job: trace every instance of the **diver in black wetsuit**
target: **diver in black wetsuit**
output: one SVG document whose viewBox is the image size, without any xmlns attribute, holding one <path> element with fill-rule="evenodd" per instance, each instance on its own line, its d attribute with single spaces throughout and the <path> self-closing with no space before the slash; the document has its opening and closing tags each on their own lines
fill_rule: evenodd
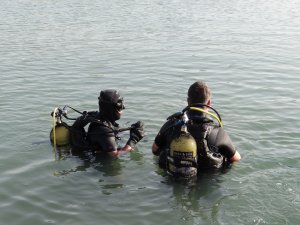
<svg viewBox="0 0 300 225">
<path fill-rule="evenodd" d="M 120 119 L 122 113 L 125 108 L 124 106 L 123 99 L 117 90 L 109 89 L 100 92 L 99 101 L 99 112 L 94 121 L 90 123 L 87 134 L 87 141 L 91 149 L 96 153 L 106 153 L 111 156 L 116 157 L 123 153 L 126 153 L 132 151 L 137 143 L 144 137 L 144 126 L 143 122 L 139 121 L 132 125 L 130 131 L 130 135 L 129 139 L 124 147 L 119 148 L 117 142 L 118 138 L 117 136 L 119 129 L 119 125 L 115 122 Z"/>
<path fill-rule="evenodd" d="M 197 157 L 194 161 L 197 165 L 190 165 L 197 167 L 199 172 L 199 168 L 219 168 L 226 162 L 240 161 L 241 157 L 239 153 L 234 146 L 229 136 L 221 126 L 221 120 L 220 125 L 216 125 L 210 117 L 210 113 L 208 111 L 211 106 L 211 94 L 207 85 L 203 81 L 198 81 L 191 85 L 188 91 L 188 100 L 187 98 L 188 106 L 186 112 L 188 119 L 188 121 L 186 125 L 188 133 L 195 139 L 197 148 Z M 166 123 L 161 128 L 154 141 L 152 148 L 152 154 L 159 156 L 159 166 L 166 169 L 167 162 L 170 157 L 169 151 L 171 142 L 180 133 L 182 128 L 178 124 L 178 113 L 169 117 Z M 187 165 L 179 165 L 180 168 Z M 183 154 L 187 155 L 186 150 Z"/>
</svg>

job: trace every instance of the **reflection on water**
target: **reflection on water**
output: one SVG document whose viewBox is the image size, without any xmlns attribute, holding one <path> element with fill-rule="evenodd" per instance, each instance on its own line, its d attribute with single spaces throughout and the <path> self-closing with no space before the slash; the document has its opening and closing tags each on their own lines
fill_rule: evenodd
<svg viewBox="0 0 300 225">
<path fill-rule="evenodd" d="M 71 173 L 82 171 L 86 171 L 87 169 L 91 167 L 96 170 L 101 172 L 101 175 L 105 177 L 108 176 L 116 176 L 122 174 L 122 169 L 121 160 L 117 158 L 113 158 L 105 154 L 95 154 L 90 151 L 78 151 L 73 149 L 69 146 L 65 146 L 63 147 L 58 147 L 52 151 L 54 151 L 54 156 L 56 161 L 61 161 L 71 157 L 75 157 L 79 159 L 81 164 L 69 170 L 55 171 L 54 176 L 65 176 Z M 142 165 L 143 162 L 143 154 L 139 153 L 138 148 L 129 154 L 130 159 L 137 162 Z"/>
<path fill-rule="evenodd" d="M 195 179 L 185 180 L 175 180 L 173 179 L 160 169 L 157 172 L 164 176 L 165 180 L 161 183 L 164 183 L 172 189 L 172 197 L 175 201 L 175 208 L 181 211 L 182 215 L 182 220 L 186 222 L 189 221 L 194 224 L 202 223 L 209 221 L 214 224 L 217 220 L 217 215 L 218 209 L 224 198 L 231 195 L 226 190 L 222 185 L 223 179 L 223 175 L 230 171 L 229 167 L 222 170 L 213 171 L 200 173 Z M 207 218 L 203 221 L 195 221 L 200 218 Z"/>
<path fill-rule="evenodd" d="M 70 146 L 63 146 L 61 147 L 57 146 L 54 150 L 53 148 L 54 156 L 55 160 L 58 161 L 64 160 L 68 158 L 69 157 L 71 153 L 71 149 Z"/>
<path fill-rule="evenodd" d="M 82 151 L 80 152 L 75 150 L 68 146 L 66 147 L 67 146 L 63 147 L 58 147 L 55 151 L 54 149 L 55 155 L 55 159 L 59 161 L 61 160 L 65 160 L 70 157 L 76 157 L 80 159 L 80 161 L 81 165 L 76 166 L 76 167 L 69 170 L 65 170 L 57 172 L 55 172 L 56 177 L 57 176 L 64 176 L 74 172 L 83 171 L 91 167 L 101 172 L 103 176 L 116 176 L 121 174 L 121 168 L 120 160 L 116 159 L 115 159 L 104 154 L 94 154 L 90 151 Z"/>
</svg>

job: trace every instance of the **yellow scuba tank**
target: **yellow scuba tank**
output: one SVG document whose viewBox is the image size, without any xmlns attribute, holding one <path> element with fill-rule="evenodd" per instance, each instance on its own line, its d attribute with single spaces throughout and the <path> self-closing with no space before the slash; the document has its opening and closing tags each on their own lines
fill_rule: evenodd
<svg viewBox="0 0 300 225">
<path fill-rule="evenodd" d="M 169 151 L 167 166 L 167 171 L 172 175 L 176 177 L 180 177 L 187 178 L 197 175 L 197 146 L 196 142 L 194 138 L 191 134 L 187 132 L 187 128 L 184 124 L 181 129 L 181 132 L 178 137 L 175 138 L 171 141 Z"/>
<path fill-rule="evenodd" d="M 62 115 L 67 112 L 66 111 L 65 106 L 63 110 L 59 108 L 55 108 L 51 115 L 53 119 L 53 127 L 50 132 L 50 141 L 53 143 L 54 147 L 58 146 L 62 146 L 70 144 L 70 132 L 69 127 L 66 123 L 62 122 Z"/>
<path fill-rule="evenodd" d="M 70 133 L 69 129 L 68 129 L 66 124 L 62 123 L 57 123 L 54 128 L 51 129 L 50 134 L 50 138 L 51 142 L 56 144 L 58 146 L 62 146 L 70 144 Z M 55 131 L 55 136 L 54 134 Z M 55 142 L 54 140 L 55 137 Z"/>
</svg>

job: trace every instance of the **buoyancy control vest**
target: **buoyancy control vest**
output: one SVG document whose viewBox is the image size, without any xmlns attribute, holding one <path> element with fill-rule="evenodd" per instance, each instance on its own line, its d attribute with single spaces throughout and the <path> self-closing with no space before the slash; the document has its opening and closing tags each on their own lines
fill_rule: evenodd
<svg viewBox="0 0 300 225">
<path fill-rule="evenodd" d="M 88 112 L 84 111 L 82 115 L 78 117 L 70 128 L 71 132 L 70 138 L 71 140 L 71 144 L 72 148 L 79 150 L 83 150 L 89 148 L 89 145 L 86 138 L 87 138 L 87 134 L 85 129 L 84 127 L 88 125 L 90 123 L 96 120 L 98 113 L 97 111 Z"/>
<path fill-rule="evenodd" d="M 197 143 L 198 163 L 198 169 L 217 169 L 222 167 L 225 163 L 226 159 L 219 151 L 218 147 L 213 145 L 213 143 L 208 143 L 208 140 L 216 134 L 214 131 L 217 131 L 218 129 L 223 127 L 222 120 L 220 114 L 214 108 L 209 105 L 196 103 L 185 108 L 183 112 L 189 111 L 189 130 L 195 138 Z M 202 107 L 206 107 L 212 110 L 214 113 L 208 111 L 203 109 Z"/>
<path fill-rule="evenodd" d="M 177 134 L 170 135 L 173 137 L 170 142 L 167 154 L 167 173 L 175 177 L 189 178 L 195 176 L 199 170 L 214 168 L 219 168 L 223 166 L 225 159 L 226 158 L 219 153 L 217 148 L 214 148 L 208 144 L 208 137 L 214 125 L 213 120 L 206 117 L 194 118 L 188 118 L 185 113 L 176 113 L 168 118 L 168 120 L 174 120 L 173 127 L 180 126 L 180 129 L 172 129 L 172 132 L 177 132 Z M 170 127 L 167 128 L 169 131 Z"/>
<path fill-rule="evenodd" d="M 59 147 L 67 145 L 71 145 L 73 150 L 86 150 L 90 148 L 90 146 L 87 140 L 87 133 L 85 128 L 89 123 L 95 122 L 107 127 L 111 128 L 109 132 L 113 133 L 117 137 L 117 133 L 129 130 L 134 128 L 132 126 L 124 128 L 117 128 L 111 127 L 106 123 L 98 118 L 100 113 L 97 111 L 92 111 L 86 112 L 88 111 L 81 112 L 69 106 L 65 106 L 62 108 L 55 108 L 51 115 L 53 119 L 53 127 L 50 132 L 50 140 L 52 144 L 53 142 L 54 147 L 58 146 Z M 78 113 L 82 116 L 75 118 L 69 118 L 67 114 L 67 109 L 69 108 Z M 71 125 L 69 125 L 62 120 L 63 117 L 69 120 L 76 121 Z"/>
<path fill-rule="evenodd" d="M 199 170 L 212 169 L 216 169 L 220 168 L 224 165 L 225 159 L 223 155 L 218 152 L 218 148 L 208 143 L 208 139 L 211 134 L 214 125 L 210 122 L 203 122 L 205 123 L 195 125 L 198 127 L 198 128 L 196 132 L 192 130 L 196 127 L 190 126 L 190 131 L 194 136 L 197 143 L 197 157 L 198 155 L 197 162 L 198 168 Z M 202 127 L 200 129 L 198 126 Z"/>
</svg>

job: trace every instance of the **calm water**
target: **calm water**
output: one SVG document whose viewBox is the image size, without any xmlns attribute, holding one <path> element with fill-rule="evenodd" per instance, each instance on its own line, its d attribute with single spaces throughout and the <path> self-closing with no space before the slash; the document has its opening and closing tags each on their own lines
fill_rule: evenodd
<svg viewBox="0 0 300 225">
<path fill-rule="evenodd" d="M 1 149 L 0 160 L 0 225 L 58 224 L 63 225 L 100 225 L 209 224 L 279 224 L 299 224 L 300 203 L 299 186 L 300 134 L 299 109 L 300 61 L 300 0 L 234 0 L 230 1 L 220 0 L 144 0 L 140 1 L 102 0 L 2 0 L 0 11 L 0 116 Z M 150 149 L 154 137 L 167 116 L 185 107 L 186 93 L 189 85 L 199 79 L 206 81 L 213 91 L 212 105 L 221 113 L 225 128 L 229 132 L 243 159 L 228 171 L 217 174 L 204 174 L 197 182 L 186 184 L 172 182 L 158 167 Z M 55 107 L 67 104 L 81 110 L 96 110 L 99 91 L 106 88 L 118 88 L 125 97 L 126 111 L 119 124 L 125 126 L 142 119 L 146 125 L 146 136 L 134 152 L 112 161 L 88 161 L 72 155 L 68 148 L 54 151 L 49 140 L 49 134 L 52 124 L 50 113 Z M 129 133 L 124 133 L 122 143 L 126 142 Z"/>
</svg>

